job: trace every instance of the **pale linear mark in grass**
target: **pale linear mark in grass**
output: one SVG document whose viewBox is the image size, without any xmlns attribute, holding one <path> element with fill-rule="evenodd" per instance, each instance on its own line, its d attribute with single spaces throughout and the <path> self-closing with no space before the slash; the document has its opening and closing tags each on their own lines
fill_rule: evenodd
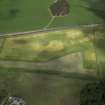
<svg viewBox="0 0 105 105">
<path fill-rule="evenodd" d="M 57 16 L 52 16 L 52 17 L 48 23 L 44 28 L 45 29 L 46 29 L 52 24 L 56 17 Z"/>
</svg>

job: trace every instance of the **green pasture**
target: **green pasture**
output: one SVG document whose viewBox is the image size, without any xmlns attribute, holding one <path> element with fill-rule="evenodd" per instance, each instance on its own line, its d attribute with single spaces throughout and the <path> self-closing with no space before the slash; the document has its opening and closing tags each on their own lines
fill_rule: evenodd
<svg viewBox="0 0 105 105">
<path fill-rule="evenodd" d="M 26 31 L 33 30 L 42 29 L 47 26 L 52 18 L 52 17 L 48 9 L 48 7 L 55 1 L 53 0 L 29 0 L 0 0 L 0 33 L 11 32 L 15 32 Z M 55 18 L 51 23 L 49 26 L 50 28 L 55 27 L 70 26 L 74 25 L 87 24 L 98 23 L 102 23 L 104 19 L 104 16 L 103 14 L 102 17 L 93 11 L 92 10 L 91 8 L 95 9 L 96 12 L 104 14 L 104 10 L 103 6 L 100 6 L 104 4 L 105 3 L 101 1 L 99 2 L 78 0 L 68 0 L 70 5 L 70 12 L 68 16 L 62 17 L 55 17 Z M 102 9 L 99 11 L 97 10 Z M 101 8 L 96 8 L 99 7 Z"/>
<path fill-rule="evenodd" d="M 80 104 L 80 92 L 83 86 L 91 81 L 92 83 L 92 80 L 79 79 L 67 78 L 62 77 L 58 75 L 59 76 L 54 75 L 42 74 L 29 73 L 21 72 L 12 72 L 8 71 L 4 72 L 5 71 L 0 71 L 0 103 L 2 103 L 3 99 L 9 95 L 10 96 L 16 96 L 21 97 L 25 100 L 26 104 L 31 105 L 36 105 L 34 104 L 43 105 L 63 105 L 67 104 L 76 105 Z"/>
</svg>

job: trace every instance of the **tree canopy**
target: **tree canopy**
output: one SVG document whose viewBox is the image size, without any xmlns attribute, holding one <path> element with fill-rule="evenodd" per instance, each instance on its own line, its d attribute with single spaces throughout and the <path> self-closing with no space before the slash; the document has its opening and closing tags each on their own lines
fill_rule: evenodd
<svg viewBox="0 0 105 105">
<path fill-rule="evenodd" d="M 80 100 L 81 104 L 79 105 L 105 105 L 105 80 L 101 80 L 96 82 L 90 83 L 86 85 L 85 86 L 81 91 L 80 96 Z"/>
</svg>

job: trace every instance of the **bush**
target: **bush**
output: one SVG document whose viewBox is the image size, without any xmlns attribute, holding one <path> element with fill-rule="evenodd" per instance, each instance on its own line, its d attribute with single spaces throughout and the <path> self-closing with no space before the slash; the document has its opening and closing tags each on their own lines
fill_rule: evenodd
<svg viewBox="0 0 105 105">
<path fill-rule="evenodd" d="M 80 96 L 80 100 L 81 104 L 79 105 L 105 105 L 105 81 L 103 80 L 101 80 L 99 81 L 87 84 L 81 91 Z"/>
</svg>

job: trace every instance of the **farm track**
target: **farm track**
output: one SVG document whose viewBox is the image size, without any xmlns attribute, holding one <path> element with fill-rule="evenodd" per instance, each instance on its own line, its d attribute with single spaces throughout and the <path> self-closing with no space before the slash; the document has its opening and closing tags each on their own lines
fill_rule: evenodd
<svg viewBox="0 0 105 105">
<path fill-rule="evenodd" d="M 62 27 L 58 28 L 52 28 L 46 29 L 48 28 L 44 28 L 41 30 L 37 30 L 33 31 L 35 30 L 31 31 L 24 32 L 10 33 L 0 33 L 0 38 L 4 38 L 3 37 L 7 38 L 13 36 L 19 36 L 26 35 L 30 35 L 35 34 L 33 35 L 45 32 L 48 33 L 46 32 L 58 31 L 71 28 L 77 28 L 88 27 L 86 28 L 90 27 L 103 26 L 104 25 L 105 27 L 105 23 L 101 24 L 97 24 L 83 25 L 69 26 Z"/>
</svg>

